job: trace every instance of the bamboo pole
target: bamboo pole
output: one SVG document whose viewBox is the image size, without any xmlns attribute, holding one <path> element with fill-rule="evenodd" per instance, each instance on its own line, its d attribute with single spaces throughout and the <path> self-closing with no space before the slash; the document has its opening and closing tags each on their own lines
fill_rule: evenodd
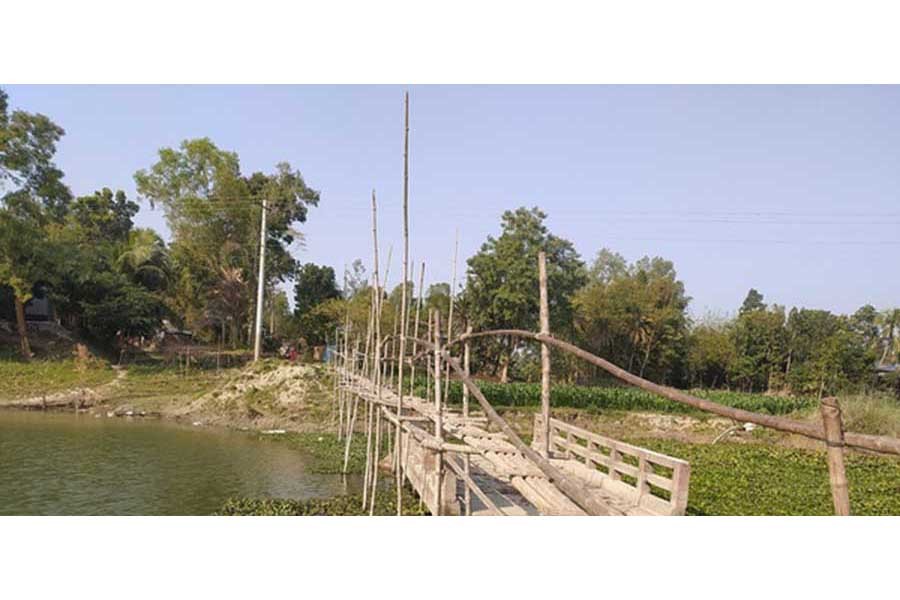
<svg viewBox="0 0 900 600">
<path fill-rule="evenodd" d="M 441 378 L 441 342 L 440 311 L 434 311 L 434 367 L 435 389 L 435 408 L 436 412 L 435 421 L 435 435 L 439 441 L 443 441 L 443 412 Z M 437 516 L 441 516 L 442 508 L 443 456 L 441 452 L 437 450 L 437 482 L 435 495 Z"/>
<path fill-rule="evenodd" d="M 413 340 L 413 346 L 412 353 L 414 357 L 417 353 L 417 342 L 419 334 L 420 314 L 422 306 L 424 294 L 423 285 L 424 287 L 424 281 L 425 263 L 424 260 L 421 264 L 418 291 L 419 289 L 419 295 L 417 299 L 415 314 Z M 414 394 L 415 376 L 415 361 L 411 361 L 410 388 L 410 396 Z"/>
<path fill-rule="evenodd" d="M 467 376 L 457 360 L 452 358 L 446 350 L 439 350 L 434 343 L 421 341 L 422 346 L 443 356 L 451 365 L 456 374 L 469 389 L 478 402 L 490 422 L 497 426 L 511 444 L 531 462 L 569 498 L 577 505 L 591 515 L 609 515 L 609 509 L 586 491 L 582 482 L 578 481 L 567 475 L 554 466 L 545 458 L 525 444 L 518 435 L 490 404 L 473 380 Z"/>
<path fill-rule="evenodd" d="M 455 295 L 457 275 L 458 249 L 459 243 L 459 229 L 456 230 L 454 249 L 450 292 L 447 334 L 447 340 L 453 339 L 454 308 L 455 304 Z M 449 363 L 446 366 L 445 380 L 444 399 L 445 406 L 449 401 L 450 371 Z"/>
<path fill-rule="evenodd" d="M 829 471 L 829 478 L 835 513 L 839 516 L 850 516 L 850 508 L 849 493 L 844 462 L 844 436 L 840 406 L 834 397 L 821 398 L 820 409 L 826 440 L 827 459 Z"/>
<path fill-rule="evenodd" d="M 381 355 L 381 342 L 382 294 L 379 278 L 379 260 L 377 226 L 377 204 L 374 189 L 372 195 L 372 219 L 374 271 L 373 276 L 375 281 L 374 328 L 374 336 L 373 340 L 375 357 L 374 362 L 376 397 L 380 405 L 382 386 Z M 366 477 L 365 484 L 368 484 L 368 471 Z M 389 269 L 390 259 L 389 259 L 387 268 Z"/>
<path fill-rule="evenodd" d="M 405 91 L 404 98 L 404 141 L 403 164 L 403 255 L 402 278 L 402 322 L 400 335 L 397 388 L 397 416 L 402 418 L 403 408 L 403 366 L 402 359 L 405 354 L 407 331 L 407 289 L 409 262 L 409 236 L 408 213 L 409 187 L 408 183 L 409 127 L 409 94 Z M 397 464 L 396 475 L 397 515 L 402 516 L 402 486 L 403 480 L 402 465 L 400 460 L 402 449 L 402 437 L 399 425 L 396 434 L 396 450 Z"/>
<path fill-rule="evenodd" d="M 426 392 L 425 397 L 427 398 L 431 397 L 432 391 L 432 367 L 426 363 Z M 430 342 L 433 338 L 433 319 L 434 309 L 429 309 L 428 314 L 428 319 L 427 338 Z"/>
<path fill-rule="evenodd" d="M 372 451 L 371 444 L 372 440 L 373 416 L 375 406 L 370 402 L 366 400 L 365 405 L 366 435 L 366 461 L 364 470 L 362 504 L 362 511 L 366 508 L 368 499 L 367 495 L 369 488 L 369 484 L 371 476 L 371 455 Z"/>
<path fill-rule="evenodd" d="M 541 343 L 541 385 L 542 427 L 542 438 L 540 442 L 540 450 L 545 458 L 549 458 L 550 432 L 550 349 L 546 343 Z M 549 318 L 549 308 L 547 282 L 546 259 L 546 253 L 542 250 L 539 254 L 539 282 L 540 304 L 540 332 L 544 335 L 550 335 Z"/>
<path fill-rule="evenodd" d="M 373 471 L 372 490 L 370 496 L 369 514 L 374 516 L 375 501 L 378 479 L 378 464 L 381 448 L 381 423 L 382 419 L 380 407 L 373 407 L 375 414 L 375 441 L 373 457 Z"/>
<path fill-rule="evenodd" d="M 471 371 L 470 366 L 471 346 L 470 342 L 466 341 L 464 345 L 463 368 L 466 376 L 471 376 Z M 462 403 L 463 401 L 462 413 L 464 418 L 469 418 L 469 388 L 463 384 L 462 389 Z M 466 485 L 464 492 L 464 497 L 465 515 L 471 516 L 471 493 L 470 486 Z M 471 482 L 470 473 L 470 457 L 466 454 L 463 458 L 464 481 Z M 472 326 L 467 324 L 466 333 L 471 334 L 472 330 Z"/>
<path fill-rule="evenodd" d="M 538 333 L 515 329 L 499 329 L 460 336 L 452 343 L 460 343 L 468 339 L 492 336 L 509 336 L 544 342 L 552 347 L 578 357 L 598 367 L 624 382 L 649 392 L 698 409 L 741 422 L 748 422 L 778 430 L 827 442 L 824 431 L 821 427 L 812 424 L 772 415 L 768 415 L 725 406 L 709 400 L 695 397 L 670 387 L 657 384 L 633 374 L 601 358 L 570 343 Z M 846 446 L 882 453 L 900 455 L 900 439 L 891 437 L 844 432 L 844 442 Z"/>
</svg>

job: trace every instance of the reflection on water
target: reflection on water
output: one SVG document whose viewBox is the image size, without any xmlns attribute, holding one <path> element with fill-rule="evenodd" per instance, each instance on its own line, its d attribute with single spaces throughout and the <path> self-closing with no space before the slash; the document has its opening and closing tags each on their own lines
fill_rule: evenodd
<svg viewBox="0 0 900 600">
<path fill-rule="evenodd" d="M 53 515 L 201 515 L 214 513 L 228 497 L 266 497 L 301 499 L 325 497 L 357 490 L 357 480 L 343 481 L 340 476 L 310 473 L 303 455 L 280 444 L 262 441 L 243 433 L 183 426 L 164 422 L 95 417 L 91 415 L 9 412 L 0 411 L 0 514 Z"/>
</svg>

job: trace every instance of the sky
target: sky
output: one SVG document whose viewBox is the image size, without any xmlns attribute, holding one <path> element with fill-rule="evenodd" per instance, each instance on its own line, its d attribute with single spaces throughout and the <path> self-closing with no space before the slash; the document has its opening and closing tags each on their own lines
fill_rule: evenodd
<svg viewBox="0 0 900 600">
<path fill-rule="evenodd" d="M 283 160 L 300 170 L 309 186 L 321 192 L 321 201 L 301 227 L 306 244 L 293 250 L 298 261 L 333 265 L 339 280 L 345 265 L 360 257 L 371 271 L 371 191 L 377 191 L 382 258 L 393 248 L 389 287 L 400 281 L 402 174 L 402 95 L 410 91 L 410 245 L 413 262 L 426 261 L 426 283 L 451 279 L 455 235 L 459 235 L 459 277 L 462 281 L 466 261 L 490 235 L 499 235 L 502 211 L 522 206 L 540 206 L 552 233 L 570 240 L 588 263 L 603 246 L 634 260 L 646 255 L 671 259 L 691 298 L 692 315 L 735 313 L 750 287 L 760 290 L 768 303 L 851 312 L 867 302 L 879 308 L 900 305 L 900 278 L 895 275 L 900 249 L 900 87 L 880 86 L 215 86 L 47 86 L 5 85 L 12 107 L 46 114 L 66 130 L 56 160 L 76 196 L 109 186 L 136 196 L 133 173 L 154 163 L 158 150 L 190 138 L 209 137 L 221 148 L 238 152 L 243 173 L 270 172 Z M 135 222 L 168 235 L 162 210 L 143 203 Z"/>
</svg>

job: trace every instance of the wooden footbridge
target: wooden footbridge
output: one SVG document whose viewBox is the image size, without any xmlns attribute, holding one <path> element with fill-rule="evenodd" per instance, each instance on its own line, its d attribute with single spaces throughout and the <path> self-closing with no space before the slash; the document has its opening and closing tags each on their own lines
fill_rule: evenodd
<svg viewBox="0 0 900 600">
<path fill-rule="evenodd" d="M 422 398 L 408 396 L 403 399 L 404 412 L 398 420 L 396 409 L 399 398 L 393 390 L 382 389 L 380 395 L 370 379 L 342 369 L 339 374 L 341 389 L 347 394 L 369 404 L 376 412 L 376 419 L 382 419 L 401 431 L 399 446 L 402 450 L 399 471 L 434 515 L 584 515 L 589 513 L 557 487 L 554 479 L 524 453 L 501 431 L 491 431 L 488 417 L 439 408 Z M 607 515 L 683 515 L 686 506 L 690 467 L 687 462 L 594 434 L 551 418 L 550 465 L 581 488 Z M 393 453 L 386 461 L 374 459 L 396 470 L 398 464 Z M 541 416 L 537 415 L 535 421 L 536 441 L 543 431 Z M 440 434 L 432 433 L 439 421 L 442 425 Z"/>
<path fill-rule="evenodd" d="M 349 311 L 343 328 L 335 332 L 336 351 L 330 356 L 335 375 L 334 413 L 338 437 L 345 440 L 344 469 L 346 473 L 353 435 L 364 432 L 367 441 L 362 504 L 372 512 L 381 467 L 392 469 L 397 497 L 397 515 L 401 514 L 403 489 L 409 484 L 433 515 L 682 515 L 688 503 L 690 466 L 687 462 L 586 431 L 552 417 L 550 402 L 551 351 L 578 357 L 627 384 L 679 403 L 742 423 L 750 423 L 825 442 L 835 514 L 850 515 L 848 485 L 844 468 L 845 448 L 900 455 L 900 439 L 844 432 L 839 404 L 833 397 L 821 400 L 821 424 L 732 408 L 645 380 L 595 355 L 550 335 L 546 259 L 542 251 L 538 255 L 540 333 L 511 329 L 464 333 L 454 338 L 454 296 L 451 292 L 447 328 L 442 330 L 440 312 L 427 315 L 427 336 L 420 338 L 421 292 L 411 320 L 411 294 L 409 290 L 408 171 L 409 96 L 405 102 L 403 198 L 403 254 L 400 304 L 392 336 L 382 336 L 381 325 L 386 286 L 380 279 L 376 199 L 372 193 L 373 272 L 368 326 L 352 331 Z M 527 445 L 490 404 L 471 377 L 469 368 L 472 340 L 491 335 L 541 344 L 541 410 L 535 420 L 531 445 Z M 463 384 L 462 406 L 451 406 L 448 401 L 450 373 Z M 425 398 L 415 395 L 416 369 L 424 366 Z M 454 253 L 452 290 L 456 289 L 456 258 Z M 423 290 L 424 262 L 418 288 Z M 476 400 L 475 410 L 470 411 L 470 397 Z"/>
</svg>

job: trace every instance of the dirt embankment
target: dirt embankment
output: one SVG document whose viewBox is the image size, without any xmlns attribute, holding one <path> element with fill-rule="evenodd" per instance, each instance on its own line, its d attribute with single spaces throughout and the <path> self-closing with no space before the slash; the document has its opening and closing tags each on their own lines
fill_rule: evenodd
<svg viewBox="0 0 900 600">
<path fill-rule="evenodd" d="M 199 425 L 214 425 L 256 430 L 281 429 L 292 431 L 315 431 L 327 426 L 332 410 L 332 380 L 327 368 L 322 365 L 289 364 L 273 360 L 231 371 L 226 375 L 211 381 L 199 391 L 192 389 L 178 390 L 179 380 L 170 385 L 176 393 L 166 393 L 162 388 L 157 396 L 145 392 L 104 399 L 98 408 L 120 414 L 130 411 L 134 414 L 145 413 L 186 421 Z M 161 386 L 165 387 L 165 378 L 160 378 Z"/>
</svg>

